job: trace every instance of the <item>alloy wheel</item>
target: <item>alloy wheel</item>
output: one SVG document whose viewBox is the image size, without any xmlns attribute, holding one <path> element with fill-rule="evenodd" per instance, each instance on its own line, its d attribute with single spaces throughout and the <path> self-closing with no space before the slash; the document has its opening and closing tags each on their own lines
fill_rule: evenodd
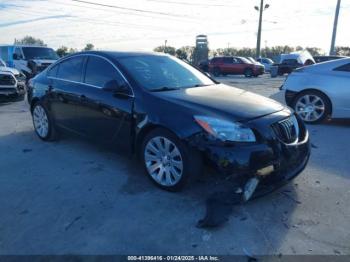
<svg viewBox="0 0 350 262">
<path fill-rule="evenodd" d="M 163 186 L 173 186 L 177 184 L 181 179 L 183 172 L 183 160 L 180 152 L 177 146 L 171 141 L 164 137 L 158 136 L 149 140 L 147 144 L 144 151 L 144 159 L 147 171 L 152 178 L 159 184 Z"/>
<path fill-rule="evenodd" d="M 303 120 L 307 122 L 313 122 L 317 121 L 321 118 L 322 118 L 325 113 L 325 103 L 322 98 L 314 94 L 307 94 L 305 95 L 300 97 L 295 104 L 295 110 L 297 113 L 302 119 Z"/>
<path fill-rule="evenodd" d="M 48 117 L 45 110 L 44 109 L 41 105 L 36 105 L 33 111 L 33 117 L 34 127 L 37 133 L 41 138 L 45 138 L 48 136 L 49 130 L 49 124 Z"/>
</svg>

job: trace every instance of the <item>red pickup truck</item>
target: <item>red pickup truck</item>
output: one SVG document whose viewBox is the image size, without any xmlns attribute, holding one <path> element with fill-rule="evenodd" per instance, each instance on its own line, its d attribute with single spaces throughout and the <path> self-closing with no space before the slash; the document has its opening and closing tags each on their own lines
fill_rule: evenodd
<svg viewBox="0 0 350 262">
<path fill-rule="evenodd" d="M 215 76 L 225 75 L 230 74 L 235 74 L 244 75 L 247 77 L 252 77 L 252 76 L 256 77 L 260 75 L 264 74 L 264 66 L 257 64 L 253 63 L 247 59 L 243 57 L 224 56 L 220 57 L 215 57 L 210 60 L 208 66 L 210 74 L 211 72 Z"/>
</svg>

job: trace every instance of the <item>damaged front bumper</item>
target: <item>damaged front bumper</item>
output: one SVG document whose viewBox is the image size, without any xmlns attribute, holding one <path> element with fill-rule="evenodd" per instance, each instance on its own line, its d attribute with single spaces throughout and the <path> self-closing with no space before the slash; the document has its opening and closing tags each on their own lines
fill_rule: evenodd
<svg viewBox="0 0 350 262">
<path fill-rule="evenodd" d="M 238 185 L 244 188 L 247 182 L 255 178 L 259 179 L 258 185 L 254 193 L 253 198 L 270 192 L 282 186 L 302 172 L 308 163 L 310 152 L 309 134 L 301 120 L 298 120 L 300 129 L 299 137 L 297 142 L 289 144 L 282 141 L 278 136 L 272 127 L 272 125 L 281 120 L 281 115 L 276 116 L 271 116 L 257 120 L 247 124 L 257 132 L 258 142 L 254 143 L 236 143 L 226 144 L 206 140 L 204 134 L 199 134 L 192 140 L 192 144 L 201 150 L 206 156 L 217 168 L 224 175 L 229 176 L 236 181 Z"/>
<path fill-rule="evenodd" d="M 26 93 L 24 84 L 23 86 L 18 85 L 17 87 L 13 88 L 0 88 L 0 102 L 15 102 L 24 100 L 25 93 Z"/>
</svg>

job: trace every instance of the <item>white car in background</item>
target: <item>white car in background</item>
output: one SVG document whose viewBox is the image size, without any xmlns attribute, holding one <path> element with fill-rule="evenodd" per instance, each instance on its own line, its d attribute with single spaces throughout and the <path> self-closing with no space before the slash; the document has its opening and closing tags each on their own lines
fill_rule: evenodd
<svg viewBox="0 0 350 262">
<path fill-rule="evenodd" d="M 263 65 L 264 65 L 266 73 L 267 71 L 268 73 L 271 69 L 271 67 L 274 63 L 273 60 L 272 60 L 269 58 L 258 58 L 257 61 L 259 62 Z"/>
<path fill-rule="evenodd" d="M 321 63 L 297 69 L 290 74 L 281 88 L 281 90 L 285 90 L 285 99 L 288 106 L 292 107 L 299 116 L 307 123 L 319 123 L 328 117 L 335 118 L 350 118 L 350 57 L 342 59 Z"/>
<path fill-rule="evenodd" d="M 0 102 L 4 102 L 17 101 L 23 100 L 25 92 L 25 82 L 26 78 L 25 75 L 14 68 L 7 67 L 4 61 L 0 59 Z"/>
<path fill-rule="evenodd" d="M 0 60 L 0 72 L 9 72 L 16 76 L 16 75 L 20 75 L 20 73 L 17 69 L 13 68 L 7 67 L 6 63 L 1 59 Z"/>
<path fill-rule="evenodd" d="M 264 66 L 262 63 L 259 63 L 261 62 L 256 60 L 252 57 L 245 57 L 254 64 L 261 66 L 265 67 Z"/>
</svg>

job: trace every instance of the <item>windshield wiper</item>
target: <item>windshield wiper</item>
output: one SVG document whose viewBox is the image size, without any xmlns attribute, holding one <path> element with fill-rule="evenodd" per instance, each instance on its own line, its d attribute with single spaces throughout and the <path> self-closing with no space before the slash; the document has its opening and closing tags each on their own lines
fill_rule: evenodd
<svg viewBox="0 0 350 262">
<path fill-rule="evenodd" d="M 166 86 L 158 88 L 149 90 L 152 92 L 156 92 L 169 91 L 174 90 L 178 90 L 181 88 L 171 87 L 167 87 Z"/>
</svg>

